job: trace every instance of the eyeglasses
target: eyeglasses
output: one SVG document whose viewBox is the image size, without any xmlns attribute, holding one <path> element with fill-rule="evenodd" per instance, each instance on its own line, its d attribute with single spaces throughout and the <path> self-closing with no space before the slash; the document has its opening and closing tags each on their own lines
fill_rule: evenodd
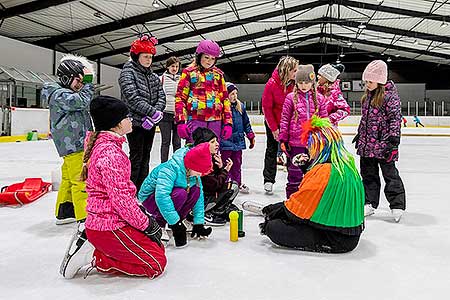
<svg viewBox="0 0 450 300">
<path fill-rule="evenodd" d="M 131 115 L 127 115 L 127 118 L 130 122 L 134 120 L 133 119 Z"/>
</svg>

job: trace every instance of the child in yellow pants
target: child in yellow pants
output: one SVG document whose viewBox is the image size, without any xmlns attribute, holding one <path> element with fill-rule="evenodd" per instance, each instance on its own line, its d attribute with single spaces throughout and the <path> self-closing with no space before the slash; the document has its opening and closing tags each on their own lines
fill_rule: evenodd
<svg viewBox="0 0 450 300">
<path fill-rule="evenodd" d="M 57 199 L 55 212 L 57 225 L 79 221 L 83 221 L 86 217 L 86 203 L 87 195 L 85 189 L 85 183 L 80 180 L 80 176 L 83 165 L 83 151 L 86 132 L 93 129 L 89 112 L 89 105 L 94 95 L 93 76 L 93 68 L 86 58 L 67 54 L 62 60 L 57 70 L 57 75 L 60 82 L 45 83 L 40 97 L 48 101 L 50 113 L 50 129 L 54 143 L 59 155 L 64 161 L 62 168 L 62 179 Z"/>
</svg>

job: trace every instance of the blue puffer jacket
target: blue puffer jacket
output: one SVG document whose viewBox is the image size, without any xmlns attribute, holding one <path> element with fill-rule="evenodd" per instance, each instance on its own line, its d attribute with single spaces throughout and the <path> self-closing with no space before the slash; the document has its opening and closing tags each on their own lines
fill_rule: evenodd
<svg viewBox="0 0 450 300">
<path fill-rule="evenodd" d="M 191 147 L 183 147 L 176 151 L 173 155 L 171 159 L 166 162 L 161 164 L 154 168 L 144 181 L 138 194 L 138 199 L 141 203 L 147 199 L 152 194 L 156 193 L 155 200 L 161 214 L 170 226 L 180 221 L 180 217 L 174 207 L 173 201 L 171 199 L 170 195 L 175 187 L 186 189 L 188 185 L 186 178 L 186 169 L 184 165 L 184 157 Z M 200 196 L 193 208 L 194 224 L 204 224 L 204 202 L 203 189 L 200 177 L 189 177 L 189 186 L 193 188 L 197 183 L 200 188 Z"/>
<path fill-rule="evenodd" d="M 236 105 L 237 107 L 237 102 L 231 104 L 233 124 L 232 125 L 232 136 L 226 140 L 222 139 L 220 145 L 220 150 L 226 150 L 237 151 L 246 149 L 245 134 L 248 136 L 251 133 L 253 133 L 249 118 L 246 112 L 245 105 L 244 103 L 241 104 L 242 110 L 242 114 L 237 110 Z"/>
</svg>

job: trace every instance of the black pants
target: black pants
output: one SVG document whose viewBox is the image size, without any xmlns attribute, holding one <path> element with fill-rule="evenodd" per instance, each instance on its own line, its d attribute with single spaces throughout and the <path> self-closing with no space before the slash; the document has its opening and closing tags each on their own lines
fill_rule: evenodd
<svg viewBox="0 0 450 300">
<path fill-rule="evenodd" d="M 275 183 L 276 174 L 277 170 L 277 159 L 278 143 L 275 139 L 273 135 L 265 120 L 266 136 L 267 140 L 264 163 L 263 175 L 264 179 L 264 183 L 268 182 Z"/>
<path fill-rule="evenodd" d="M 210 212 L 219 215 L 223 215 L 227 213 L 227 209 L 234 200 L 239 192 L 239 185 L 234 181 L 232 182 L 228 182 L 226 188 L 214 195 L 205 195 L 205 212 Z"/>
<path fill-rule="evenodd" d="M 379 168 L 381 168 L 382 174 L 385 181 L 385 185 L 384 192 L 387 200 L 390 204 L 391 209 L 406 209 L 406 199 L 404 186 L 394 162 L 387 163 L 385 160 L 374 158 L 370 158 L 360 157 L 360 167 L 362 179 L 365 190 L 365 204 L 370 204 L 375 208 L 377 208 L 379 204 L 381 184 L 379 173 Z"/>
<path fill-rule="evenodd" d="M 309 224 L 294 221 L 292 217 L 287 215 L 284 201 L 279 203 L 271 204 L 263 208 L 262 212 L 265 216 L 266 222 L 260 225 L 263 233 L 269 237 L 273 243 L 282 246 L 305 251 L 333 253 L 343 253 L 351 251 L 358 245 L 360 235 L 348 235 L 329 230 L 317 228 Z"/>
<path fill-rule="evenodd" d="M 146 130 L 140 127 L 133 127 L 133 131 L 127 135 L 128 142 L 130 150 L 131 172 L 131 180 L 136 186 L 138 192 L 143 182 L 149 173 L 149 168 L 150 154 L 152 147 L 155 134 L 155 126 L 150 130 Z"/>
<path fill-rule="evenodd" d="M 161 135 L 161 153 L 160 151 L 161 159 L 161 163 L 166 162 L 168 159 L 169 150 L 171 142 L 173 146 L 173 153 L 181 147 L 181 140 L 178 134 L 177 129 L 177 125 L 174 121 L 174 114 L 168 113 L 164 113 L 163 118 L 158 125 L 160 129 Z"/>
<path fill-rule="evenodd" d="M 265 234 L 270 238 L 272 242 L 278 245 L 305 251 L 332 253 L 343 253 L 352 251 L 358 244 L 360 235 L 346 235 L 338 232 L 316 228 L 308 224 L 292 223 L 288 221 L 280 219 L 275 219 L 266 222 L 265 229 Z"/>
</svg>

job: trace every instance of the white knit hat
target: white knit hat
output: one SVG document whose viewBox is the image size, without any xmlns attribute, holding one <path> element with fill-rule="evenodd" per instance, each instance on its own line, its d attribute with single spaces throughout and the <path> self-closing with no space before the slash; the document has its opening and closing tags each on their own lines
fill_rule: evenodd
<svg viewBox="0 0 450 300">
<path fill-rule="evenodd" d="M 332 82 L 336 81 L 337 77 L 340 75 L 341 71 L 340 71 L 332 65 L 330 64 L 325 64 L 327 65 L 323 65 L 318 71 L 318 74 L 325 78 L 329 81 Z"/>
</svg>

